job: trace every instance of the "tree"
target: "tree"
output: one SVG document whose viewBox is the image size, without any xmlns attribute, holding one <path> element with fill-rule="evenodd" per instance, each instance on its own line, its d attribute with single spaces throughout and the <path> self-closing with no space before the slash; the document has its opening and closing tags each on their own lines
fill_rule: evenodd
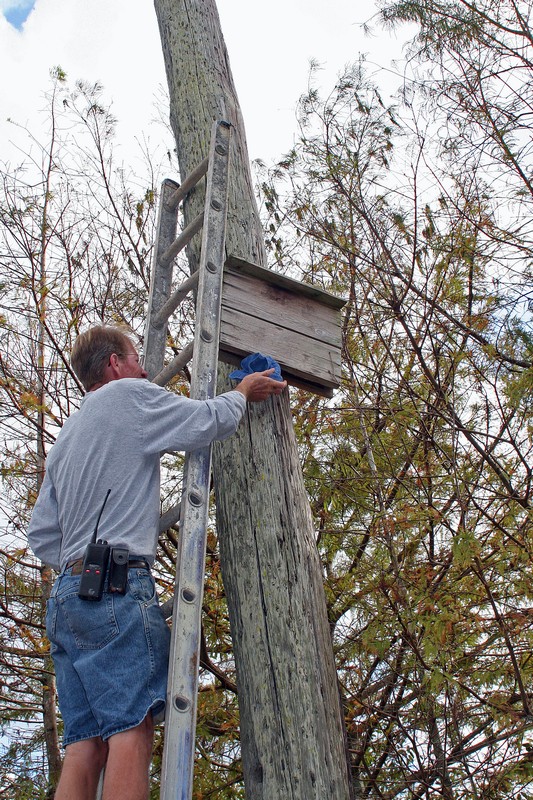
<svg viewBox="0 0 533 800">
<path fill-rule="evenodd" d="M 531 141 L 533 96 L 531 84 L 532 67 L 531 3 L 526 0 L 506 4 L 489 0 L 474 4 L 464 0 L 447 3 L 430 2 L 381 2 L 381 18 L 387 26 L 399 28 L 403 22 L 414 22 L 419 29 L 410 47 L 415 79 L 420 82 L 418 92 L 424 103 L 416 102 L 418 115 L 440 120 L 439 141 L 433 145 L 448 165 L 449 171 L 459 182 L 464 175 L 474 175 L 481 188 L 490 186 L 492 257 L 500 259 L 507 284 L 502 287 L 500 275 L 493 275 L 500 292 L 513 299 L 513 309 L 530 301 L 523 293 L 524 280 L 530 280 L 532 243 L 531 212 L 533 189 L 530 170 L 533 154 Z M 499 316 L 503 339 L 507 325 L 514 325 L 502 307 Z M 481 235 L 488 245 L 488 231 L 480 230 Z"/>
<path fill-rule="evenodd" d="M 237 669 L 244 778 L 247 794 L 255 798 L 348 797 L 349 791 L 338 690 L 320 571 L 308 503 L 303 487 L 287 397 L 248 411 L 246 420 L 235 437 L 215 449 L 214 470 L 222 566 L 230 616 Z M 185 3 L 174 0 L 158 0 L 155 4 L 161 34 L 170 93 L 171 116 L 182 177 L 189 173 L 206 155 L 212 120 L 223 117 L 233 125 L 235 133 L 226 246 L 229 252 L 260 264 L 264 263 L 264 251 L 251 182 L 242 122 L 214 1 Z M 192 219 L 202 201 L 198 191 L 190 203 L 196 210 L 186 212 Z M 221 388 L 229 388 L 226 371 L 221 371 Z M 198 255 L 191 253 L 191 269 L 196 269 Z"/>
<path fill-rule="evenodd" d="M 326 590 L 347 719 L 352 764 L 359 796 L 382 798 L 455 797 L 526 798 L 533 776 L 531 757 L 531 588 L 527 576 L 531 568 L 531 443 L 528 418 L 531 399 L 531 347 L 509 252 L 519 244 L 512 217 L 506 230 L 498 222 L 499 197 L 481 169 L 455 176 L 447 161 L 440 161 L 418 106 L 387 108 L 360 65 L 343 75 L 328 99 L 322 100 L 313 86 L 301 102 L 301 138 L 264 184 L 272 252 L 286 268 L 302 268 L 308 280 L 349 295 L 344 327 L 345 383 L 333 404 L 301 397 L 299 439 L 326 578 Z"/>
<path fill-rule="evenodd" d="M 3 592 L 0 607 L 3 647 L 1 662 L 4 734 L 12 741 L 2 758 L 6 776 L 13 773 L 18 797 L 52 796 L 61 765 L 53 669 L 44 632 L 45 604 L 54 578 L 50 569 L 36 563 L 25 547 L 25 526 L 42 478 L 46 454 L 65 418 L 78 406 L 81 388 L 69 366 L 68 353 L 79 328 L 102 318 L 139 324 L 146 291 L 155 201 L 152 186 L 137 198 L 111 166 L 112 118 L 101 103 L 101 87 L 79 84 L 72 91 L 59 67 L 52 73 L 52 88 L 48 98 L 48 128 L 44 145 L 28 132 L 29 152 L 20 167 L 2 166 L 3 201 L 0 210 L 0 279 L 3 289 L 0 314 L 0 434 L 2 438 L 2 515 L 6 520 L 1 552 Z M 22 768 L 26 779 L 19 781 Z M 42 758 L 38 754 L 44 742 Z"/>
<path fill-rule="evenodd" d="M 264 180 L 263 195 L 269 257 L 278 268 L 347 297 L 343 331 L 344 385 L 331 401 L 294 391 L 291 398 L 298 450 L 317 539 L 357 795 L 381 800 L 427 798 L 526 800 L 533 783 L 531 541 L 531 416 L 533 360 L 529 301 L 531 277 L 531 196 L 525 179 L 532 172 L 527 133 L 531 86 L 528 29 L 518 36 L 526 5 L 458 3 L 394 5 L 403 14 L 416 13 L 421 25 L 415 79 L 393 107 L 388 107 L 359 64 L 345 74 L 325 101 L 312 86 L 300 103 L 301 135 L 297 145 Z M 64 356 L 76 326 L 106 317 L 141 321 L 147 283 L 153 184 L 148 180 L 123 193 L 114 181 L 107 157 L 106 202 L 96 190 L 100 173 L 61 159 L 57 148 L 50 191 L 20 172 L 5 169 L 0 276 L 2 287 L 0 430 L 3 438 L 2 504 L 8 519 L 2 554 L 2 704 L 11 744 L 2 757 L 2 772 L 14 782 L 5 793 L 16 798 L 46 796 L 46 778 L 36 779 L 36 755 L 44 734 L 37 724 L 16 742 L 11 731 L 17 719 L 29 723 L 40 716 L 46 646 L 42 629 L 39 570 L 23 549 L 23 527 L 35 489 L 37 434 L 46 431 L 45 448 L 79 397 Z M 207 796 L 242 797 L 234 671 L 221 568 L 229 598 L 249 622 L 261 600 L 231 599 L 233 546 L 242 532 L 209 530 L 201 663 L 196 791 Z M 302 540 L 281 535 L 249 577 L 265 579 L 266 601 L 258 621 L 276 624 L 271 574 L 288 548 Z M 101 103 L 82 95 L 63 94 L 55 111 L 82 115 L 76 137 L 88 123 L 108 120 Z M 158 579 L 164 593 L 170 586 L 177 533 L 172 529 L 160 541 Z M 169 462 L 162 505 L 174 503 L 181 475 L 181 460 Z M 275 436 L 277 422 L 287 423 L 284 408 L 252 422 L 252 429 Z M 45 207 L 46 288 L 40 291 L 39 269 Z M 45 373 L 39 373 L 39 322 L 45 321 Z M 172 347 L 179 349 L 188 320 L 173 324 Z M 201 36 L 183 40 L 205 60 Z M 207 141 L 189 158 L 184 173 L 204 156 Z M 458 65 L 471 78 L 476 72 L 480 81 L 456 80 Z M 155 753 L 153 791 L 156 797 L 159 752 Z M 244 540 L 262 553 L 264 538 Z M 302 669 L 292 641 L 293 671 Z M 186 382 L 180 378 L 172 388 L 186 392 Z M 183 104 L 190 98 L 187 81 L 183 82 Z M 280 762 L 284 754 L 278 745 L 272 758 Z M 241 450 L 224 451 L 238 462 Z M 103 211 L 115 203 L 111 220 Z"/>
</svg>

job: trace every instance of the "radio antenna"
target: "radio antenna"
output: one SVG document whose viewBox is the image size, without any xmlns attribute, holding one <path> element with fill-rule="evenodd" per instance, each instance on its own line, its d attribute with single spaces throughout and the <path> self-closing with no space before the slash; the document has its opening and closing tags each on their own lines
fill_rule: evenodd
<svg viewBox="0 0 533 800">
<path fill-rule="evenodd" d="M 106 504 L 109 496 L 111 492 L 111 489 L 108 489 L 97 519 L 95 528 L 92 539 L 92 543 L 96 543 L 98 527 Z"/>
</svg>

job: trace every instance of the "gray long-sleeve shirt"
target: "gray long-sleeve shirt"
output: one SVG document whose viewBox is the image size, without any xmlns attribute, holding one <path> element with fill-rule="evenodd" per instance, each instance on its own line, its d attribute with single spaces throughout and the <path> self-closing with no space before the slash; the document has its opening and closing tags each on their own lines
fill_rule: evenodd
<svg viewBox="0 0 533 800">
<path fill-rule="evenodd" d="M 91 538 L 107 492 L 111 490 L 99 524 L 98 537 L 113 546 L 127 546 L 131 554 L 154 560 L 157 542 L 160 499 L 160 457 L 163 452 L 191 451 L 227 437 L 235 432 L 246 408 L 246 399 L 239 391 L 232 391 L 207 401 L 199 401 L 173 394 L 143 379 L 124 378 L 109 383 L 84 397 L 80 409 L 66 421 L 47 457 L 45 477 L 34 508 L 28 531 L 29 545 L 39 558 L 56 569 L 82 556 Z"/>
</svg>

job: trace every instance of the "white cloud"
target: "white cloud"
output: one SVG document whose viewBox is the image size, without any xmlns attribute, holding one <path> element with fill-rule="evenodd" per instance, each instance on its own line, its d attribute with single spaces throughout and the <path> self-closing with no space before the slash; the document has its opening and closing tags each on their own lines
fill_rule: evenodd
<svg viewBox="0 0 533 800">
<path fill-rule="evenodd" d="M 49 86 L 49 69 L 60 65 L 72 80 L 100 81 L 113 103 L 113 112 L 120 120 L 119 134 L 126 147 L 146 129 L 155 115 L 154 102 L 159 86 L 166 85 L 158 28 L 153 5 L 145 0 L 39 0 L 19 33 L 0 15 L 0 72 L 2 79 L 0 114 L 0 159 L 13 151 L 7 140 L 16 140 L 16 132 L 5 123 L 7 116 L 32 125 L 44 103 L 43 95 Z M 316 58 L 323 66 L 322 81 L 330 87 L 336 75 L 362 52 L 372 50 L 373 60 L 388 64 L 393 56 L 400 54 L 400 44 L 389 38 L 370 40 L 363 36 L 361 24 L 376 12 L 373 0 L 329 0 L 272 0 L 263 4 L 251 3 L 247 0 L 219 0 L 218 6 L 236 85 L 244 115 L 251 158 L 272 160 L 291 147 L 296 127 L 295 108 L 298 97 L 306 88 L 309 59 Z M 0 0 L 3 6 L 16 0 Z"/>
<path fill-rule="evenodd" d="M 120 119 L 123 138 L 129 143 L 147 127 L 151 117 L 153 97 L 158 85 L 164 81 L 163 62 L 153 8 L 143 0 L 93 0 L 89 3 L 84 0 L 38 0 L 21 33 L 14 30 L 4 19 L 0 17 L 0 72 L 3 76 L 0 118 L 0 158 L 13 151 L 13 147 L 6 144 L 6 140 L 17 141 L 17 130 L 5 123 L 8 116 L 23 125 L 34 125 L 45 103 L 44 94 L 50 87 L 49 71 L 56 65 L 61 66 L 71 80 L 99 81 L 104 85 L 106 97 L 113 101 L 113 113 Z"/>
<path fill-rule="evenodd" d="M 25 10 L 34 6 L 35 0 L 0 0 L 0 13 L 17 9 Z"/>
</svg>

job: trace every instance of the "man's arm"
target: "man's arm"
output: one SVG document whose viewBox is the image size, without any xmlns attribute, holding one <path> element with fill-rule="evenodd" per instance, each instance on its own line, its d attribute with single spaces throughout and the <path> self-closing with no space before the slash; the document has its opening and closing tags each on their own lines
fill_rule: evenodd
<svg viewBox="0 0 533 800">
<path fill-rule="evenodd" d="M 259 402 L 274 394 L 280 394 L 286 386 L 285 381 L 276 381 L 269 377 L 273 370 L 248 375 L 233 389 L 208 400 L 191 399 L 168 391 L 147 381 L 135 380 L 129 381 L 126 387 L 129 397 L 133 399 L 139 429 L 142 433 L 142 447 L 145 453 L 156 453 L 195 450 L 217 440 L 222 440 L 235 433 L 245 411 L 247 402 Z M 116 383 L 127 383 L 125 379 Z"/>
</svg>

